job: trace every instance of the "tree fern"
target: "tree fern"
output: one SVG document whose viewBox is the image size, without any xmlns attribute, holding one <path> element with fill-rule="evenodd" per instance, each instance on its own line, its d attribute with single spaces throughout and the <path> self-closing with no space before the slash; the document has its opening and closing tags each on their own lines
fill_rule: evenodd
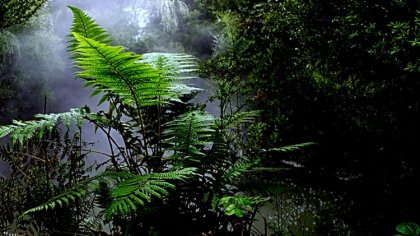
<svg viewBox="0 0 420 236">
<path fill-rule="evenodd" d="M 138 55 L 132 55 L 132 58 L 111 58 L 121 53 L 125 50 L 121 47 L 119 51 L 110 57 L 101 58 L 112 64 L 113 70 L 108 76 L 115 76 L 115 79 L 123 79 L 127 87 L 131 83 L 134 90 L 129 93 L 134 99 L 152 95 L 151 98 L 157 98 L 155 97 L 163 94 L 159 93 L 153 92 L 153 88 L 157 91 L 163 91 L 167 88 L 168 84 L 163 82 L 171 81 L 174 79 L 189 78 L 185 76 L 180 77 L 180 74 L 195 72 L 197 67 L 196 58 L 185 54 L 163 53 L 149 53 L 142 56 Z M 80 46 L 80 40 L 75 35 L 75 33 L 85 38 L 108 45 L 111 41 L 108 34 L 99 26 L 85 13 L 80 9 L 69 6 L 70 10 L 74 13 L 74 19 L 71 29 L 69 51 L 73 53 L 75 61 L 80 63 L 81 58 L 93 60 L 95 54 L 87 53 L 82 53 L 83 50 L 77 50 L 77 47 Z M 108 89 L 113 87 L 111 83 L 101 84 L 101 75 L 97 79 L 98 74 L 90 76 L 82 76 L 83 79 L 90 80 L 100 80 L 95 83 L 87 83 L 86 86 L 94 86 L 99 87 L 104 86 L 104 90 L 109 91 Z M 190 92 L 198 89 L 178 84 L 174 84 L 170 86 L 172 91 L 179 92 L 189 91 Z M 133 93 L 140 81 L 144 85 L 142 88 L 142 97 Z M 99 68 L 103 69 L 101 65 L 83 64 L 86 66 L 99 71 Z M 124 67 L 124 70 L 130 69 L 125 73 L 116 70 L 118 66 Z M 154 105 L 144 101 L 139 105 L 143 106 Z M 146 78 L 153 84 L 149 87 L 145 84 Z M 141 75 L 143 72 L 144 76 L 132 78 L 132 74 L 136 74 Z M 154 71 L 143 64 L 148 64 L 158 71 Z M 133 61 L 136 61 L 138 65 L 131 68 Z M 94 94 L 100 93 L 100 90 L 95 90 Z M 103 51 L 98 53 L 105 57 Z M 123 63 L 115 64 L 121 59 Z M 122 87 L 117 87 L 114 91 L 115 92 Z M 134 58 L 138 60 L 129 60 Z M 104 100 L 108 97 L 105 95 Z M 124 54 L 129 56 L 129 53 Z M 169 95 L 168 90 L 166 95 Z"/>
</svg>

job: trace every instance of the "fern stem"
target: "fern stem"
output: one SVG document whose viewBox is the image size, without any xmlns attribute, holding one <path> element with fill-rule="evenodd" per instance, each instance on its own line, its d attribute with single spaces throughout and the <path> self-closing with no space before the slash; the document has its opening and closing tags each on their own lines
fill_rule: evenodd
<svg viewBox="0 0 420 236">
<path fill-rule="evenodd" d="M 106 134 L 108 143 L 110 148 L 111 154 L 111 161 L 114 166 L 118 172 L 118 170 L 119 166 L 117 160 L 116 162 L 115 155 L 113 145 L 111 141 L 112 137 L 110 135 L 111 128 L 108 128 L 108 132 L 104 129 L 102 129 L 105 133 Z"/>
<path fill-rule="evenodd" d="M 188 154 L 190 147 L 191 144 L 190 143 L 191 139 L 190 141 L 191 137 L 192 129 L 193 115 L 190 120 L 188 133 L 187 138 L 187 143 L 186 152 L 185 152 L 188 156 Z"/>
<path fill-rule="evenodd" d="M 160 101 L 161 97 L 159 94 L 158 99 L 159 104 L 157 106 L 158 122 L 158 141 L 157 143 L 158 147 L 157 147 L 159 155 L 162 151 L 162 144 L 161 146 L 162 141 L 162 137 L 161 122 L 161 108 Z"/>
<path fill-rule="evenodd" d="M 79 13 L 81 12 L 75 11 L 74 14 L 78 16 L 76 17 L 78 17 L 80 22 L 82 23 L 83 31 L 84 35 L 82 36 L 87 37 L 88 37 L 88 30 L 85 24 L 84 17 Z"/>
</svg>

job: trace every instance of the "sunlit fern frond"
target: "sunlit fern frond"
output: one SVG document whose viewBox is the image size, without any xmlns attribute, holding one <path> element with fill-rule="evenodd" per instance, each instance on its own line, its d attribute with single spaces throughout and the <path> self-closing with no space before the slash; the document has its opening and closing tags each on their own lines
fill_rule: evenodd
<svg viewBox="0 0 420 236">
<path fill-rule="evenodd" d="M 165 138 L 164 143 L 169 144 L 169 147 L 165 149 L 174 153 L 166 158 L 169 159 L 178 159 L 180 160 L 185 159 L 196 162 L 200 161 L 200 157 L 205 156 L 201 149 L 206 146 L 210 146 L 212 136 L 215 131 L 212 127 L 214 121 L 214 117 L 203 112 L 197 111 L 191 111 L 180 116 L 166 125 L 167 127 L 164 133 Z"/>
<path fill-rule="evenodd" d="M 150 65 L 154 68 L 160 71 L 160 74 L 165 81 L 173 82 L 170 86 L 171 91 L 172 91 L 179 96 L 190 94 L 196 91 L 200 91 L 203 89 L 196 88 L 183 83 L 179 83 L 178 81 L 187 79 L 196 78 L 193 73 L 197 72 L 198 64 L 198 59 L 193 56 L 185 54 L 179 53 L 147 53 L 143 55 L 141 62 L 146 63 Z M 176 96 L 172 100 L 178 100 Z"/>
<path fill-rule="evenodd" d="M 72 54 L 77 67 L 81 69 L 76 76 L 85 80 L 85 86 L 94 87 L 92 95 L 101 94 L 100 104 L 112 98 L 119 97 L 116 99 L 126 105 L 134 107 L 137 111 L 139 118 L 138 122 L 143 126 L 142 118 L 143 108 L 154 105 L 164 104 L 170 101 L 180 101 L 179 96 L 191 93 L 199 89 L 175 82 L 175 80 L 183 78 L 189 78 L 187 75 L 195 71 L 197 67 L 197 59 L 189 55 L 181 54 L 154 53 L 143 56 L 126 51 L 124 47 L 109 45 L 108 35 L 88 16 L 84 12 L 77 8 L 71 7 L 75 18 L 73 24 L 69 50 Z"/>
<path fill-rule="evenodd" d="M 73 22 L 71 28 L 71 32 L 79 34 L 86 38 L 90 38 L 96 41 L 101 42 L 107 44 L 111 42 L 107 33 L 98 25 L 93 21 L 91 17 L 81 10 L 75 7 L 69 6 L 69 8 L 72 12 L 74 17 L 73 18 Z M 71 33 L 69 36 L 70 37 L 68 49 L 70 50 L 74 50 L 78 44 L 78 40 Z"/>
<path fill-rule="evenodd" d="M 79 43 L 75 49 L 70 51 L 74 54 L 74 58 L 78 68 L 83 69 L 75 76 L 86 80 L 85 86 L 90 86 L 95 88 L 93 93 L 96 94 L 103 92 L 119 96 L 124 104 L 133 106 L 139 109 L 143 107 L 159 104 L 165 102 L 158 98 L 167 96 L 171 93 L 169 89 L 169 83 L 161 79 L 157 70 L 144 63 L 138 63 L 142 56 L 125 51 L 124 47 L 116 46 L 112 46 L 84 37 L 77 33 L 73 33 Z"/>
<path fill-rule="evenodd" d="M 22 144 L 27 140 L 32 139 L 36 134 L 39 139 L 43 138 L 45 134 L 50 134 L 60 120 L 67 128 L 70 128 L 71 122 L 74 121 L 78 128 L 82 126 L 83 117 L 86 113 L 86 109 L 72 109 L 68 112 L 55 114 L 56 113 L 48 114 L 41 114 L 35 115 L 36 120 L 24 121 L 20 121 L 14 120 L 12 125 L 0 126 L 0 139 L 10 134 L 10 138 L 12 145 L 17 143 Z"/>
<path fill-rule="evenodd" d="M 190 73 L 197 72 L 197 63 L 198 59 L 191 55 L 180 53 L 144 53 L 142 60 L 143 61 L 151 65 L 155 68 L 164 72 L 164 75 L 170 78 L 191 78 L 189 77 L 180 77 L 184 73 Z"/>
</svg>

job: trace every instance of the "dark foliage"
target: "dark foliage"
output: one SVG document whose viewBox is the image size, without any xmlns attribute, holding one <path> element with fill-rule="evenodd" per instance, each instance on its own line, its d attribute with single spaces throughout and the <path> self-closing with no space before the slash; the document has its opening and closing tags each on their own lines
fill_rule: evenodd
<svg viewBox="0 0 420 236">
<path fill-rule="evenodd" d="M 420 100 L 419 65 L 419 1 L 361 1 L 357 0 L 339 1 L 288 1 L 209 1 L 210 5 L 217 11 L 231 10 L 230 16 L 237 18 L 234 25 L 235 37 L 227 51 L 215 54 L 206 67 L 210 76 L 226 81 L 231 81 L 238 77 L 246 81 L 246 88 L 237 91 L 254 97 L 248 101 L 255 108 L 264 110 L 261 121 L 267 124 L 265 144 L 275 144 L 313 141 L 321 145 L 304 161 L 311 184 L 322 185 L 326 188 L 344 189 L 349 192 L 356 204 L 349 220 L 354 227 L 354 235 L 372 235 L 392 233 L 392 226 L 402 220 L 410 219 L 418 221 L 419 197 L 413 187 L 418 185 L 420 180 L 419 162 L 415 155 L 420 132 L 418 104 Z M 302 174 L 302 182 L 307 182 L 306 175 Z M 226 32 L 232 32 L 232 28 L 225 26 Z"/>
</svg>

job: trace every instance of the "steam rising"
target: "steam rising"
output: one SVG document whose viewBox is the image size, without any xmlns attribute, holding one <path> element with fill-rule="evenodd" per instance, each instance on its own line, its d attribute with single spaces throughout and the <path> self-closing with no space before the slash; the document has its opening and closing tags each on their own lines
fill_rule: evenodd
<svg viewBox="0 0 420 236">
<path fill-rule="evenodd" d="M 98 97 L 90 97 L 91 90 L 83 87 L 83 81 L 73 78 L 74 71 L 72 67 L 69 54 L 66 49 L 69 34 L 73 16 L 67 6 L 74 6 L 83 10 L 110 34 L 115 44 L 126 46 L 131 50 L 136 49 L 143 53 L 148 51 L 141 48 L 138 42 L 145 41 L 147 29 L 151 38 L 154 51 L 183 52 L 184 48 L 168 43 L 171 39 L 153 35 L 155 31 L 151 29 L 149 23 L 155 24 L 158 19 L 165 34 L 162 35 L 170 35 L 180 28 L 186 28 L 180 18 L 188 14 L 188 7 L 183 1 L 177 0 L 50 0 L 41 10 L 37 16 L 33 18 L 26 28 L 12 34 L 0 34 L 0 36 L 10 38 L 10 44 L 2 46 L 1 50 L 8 53 L 1 53 L 6 57 L 14 52 L 15 57 L 6 58 L 13 61 L 10 65 L 19 78 L 21 84 L 13 99 L 5 106 L 7 110 L 25 110 L 24 114 L 20 113 L 15 114 L 9 119 L 30 119 L 35 114 L 44 112 L 44 100 L 47 96 L 47 104 L 46 109 L 47 113 L 55 113 L 67 111 L 71 108 L 81 107 L 87 105 L 94 111 L 105 109 L 104 105 L 97 107 Z M 209 29 L 200 27 L 200 33 L 192 36 L 197 39 L 192 46 L 199 53 L 206 48 L 211 48 L 211 35 L 210 30 L 215 28 L 210 25 Z M 213 89 L 211 83 L 198 79 L 194 82 L 197 87 L 203 88 L 206 92 L 199 94 L 193 102 L 205 102 Z M 95 142 L 95 149 L 107 151 L 108 148 L 102 140 L 91 140 L 99 138 L 88 127 L 84 132 L 84 139 Z M 215 106 L 211 106 L 206 109 L 213 114 L 217 114 Z M 0 160 L 0 174 L 7 172 Z M 165 47 L 160 45 L 171 45 L 172 51 Z M 201 58 L 203 55 L 194 55 Z M 164 50 L 159 50 L 160 46 Z"/>
</svg>

